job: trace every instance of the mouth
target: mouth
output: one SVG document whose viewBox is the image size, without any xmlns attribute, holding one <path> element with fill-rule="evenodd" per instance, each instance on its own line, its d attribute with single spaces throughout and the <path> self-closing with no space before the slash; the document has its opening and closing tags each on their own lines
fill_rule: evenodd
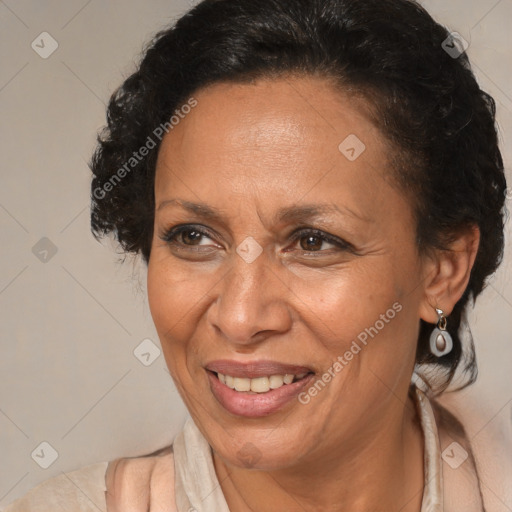
<svg viewBox="0 0 512 512">
<path fill-rule="evenodd" d="M 296 383 L 304 379 L 309 375 L 313 375 L 313 372 L 303 372 L 297 375 L 291 374 L 277 374 L 253 378 L 241 377 L 237 377 L 216 372 L 208 372 L 213 374 L 220 382 L 236 392 L 254 394 L 268 393 L 269 391 L 273 390 Z"/>
<path fill-rule="evenodd" d="M 302 366 L 284 364 L 266 361 L 242 364 L 230 361 L 218 361 L 207 365 L 206 370 L 209 380 L 212 393 L 219 404 L 228 412 L 236 416 L 253 417 L 267 416 L 280 410 L 295 399 L 300 393 L 314 378 L 315 373 L 312 369 Z"/>
</svg>

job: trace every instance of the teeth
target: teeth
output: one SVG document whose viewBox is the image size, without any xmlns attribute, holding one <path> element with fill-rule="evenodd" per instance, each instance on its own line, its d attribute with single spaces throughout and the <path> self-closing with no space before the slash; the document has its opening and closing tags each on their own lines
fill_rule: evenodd
<svg viewBox="0 0 512 512">
<path fill-rule="evenodd" d="M 245 378 L 234 378 L 234 390 L 242 392 L 246 392 L 251 390 L 251 379 Z"/>
<path fill-rule="evenodd" d="M 270 388 L 269 383 L 269 378 L 267 377 L 262 377 L 258 378 L 250 379 L 250 387 L 251 391 L 258 393 L 263 393 L 269 391 Z"/>
<path fill-rule="evenodd" d="M 285 384 L 291 384 L 293 382 L 294 376 L 295 375 L 290 374 L 286 374 L 283 379 Z"/>
<path fill-rule="evenodd" d="M 284 377 L 280 375 L 272 375 L 269 379 L 269 387 L 272 389 L 276 389 L 280 387 L 284 384 Z"/>
<path fill-rule="evenodd" d="M 226 375 L 225 378 L 225 383 L 229 388 L 234 389 L 235 387 L 234 382 L 234 378 L 228 375 Z"/>
<path fill-rule="evenodd" d="M 308 374 L 304 373 L 296 375 L 290 374 L 265 376 L 251 379 L 235 377 L 218 373 L 217 375 L 220 381 L 230 388 L 240 392 L 265 393 L 272 389 L 277 389 L 284 385 L 291 384 L 297 377 L 297 380 L 301 379 Z"/>
</svg>

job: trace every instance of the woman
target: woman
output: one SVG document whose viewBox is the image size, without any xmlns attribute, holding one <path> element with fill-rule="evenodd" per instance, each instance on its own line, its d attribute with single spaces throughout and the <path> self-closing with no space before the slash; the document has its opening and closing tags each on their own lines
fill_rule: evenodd
<svg viewBox="0 0 512 512">
<path fill-rule="evenodd" d="M 494 101 L 478 87 L 460 43 L 415 3 L 406 0 L 205 0 L 156 38 L 136 71 L 111 98 L 107 126 L 92 160 L 92 229 L 97 236 L 113 232 L 125 250 L 141 254 L 148 266 L 148 298 L 167 364 L 191 417 L 172 446 L 148 457 L 116 461 L 77 472 L 85 478 L 82 489 L 57 500 L 66 510 L 153 511 L 353 511 L 452 512 L 491 509 L 484 499 L 486 482 L 461 423 L 433 400 L 448 389 L 470 385 L 476 374 L 473 347 L 464 313 L 499 264 L 503 248 L 503 220 L 506 183 L 496 134 Z M 66 486 L 62 480 L 47 484 L 8 510 L 45 510 L 51 493 Z"/>
</svg>

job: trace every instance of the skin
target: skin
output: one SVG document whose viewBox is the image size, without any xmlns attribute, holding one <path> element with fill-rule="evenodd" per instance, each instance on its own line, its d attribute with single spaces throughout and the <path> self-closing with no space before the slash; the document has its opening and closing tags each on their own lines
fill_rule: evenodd
<svg viewBox="0 0 512 512">
<path fill-rule="evenodd" d="M 393 183 L 386 156 L 393 150 L 371 120 L 363 103 L 342 93 L 324 78 L 289 77 L 243 84 L 219 83 L 193 94 L 199 104 L 163 139 L 158 158 L 155 185 L 155 228 L 148 270 L 148 293 L 150 308 L 169 370 L 195 422 L 213 448 L 215 468 L 231 511 L 246 511 L 420 511 L 423 488 L 423 439 L 413 402 L 408 396 L 420 319 L 436 323 L 436 305 L 448 315 L 466 287 L 478 245 L 478 229 L 460 235 L 450 251 L 432 252 L 428 257 L 418 252 L 411 199 Z M 258 419 L 238 417 L 226 411 L 213 396 L 204 366 L 215 359 L 250 361 L 266 359 L 312 367 L 319 378 L 365 329 L 374 325 L 397 302 L 403 309 L 305 406 L 294 400 L 276 413 Z M 300 219 L 275 220 L 280 209 L 285 207 L 334 204 L 335 211 Z M 349 134 L 355 134 L 367 148 L 355 161 L 349 161 L 337 147 Z M 250 235 L 264 250 L 252 263 L 245 262 L 235 250 Z M 313 228 L 344 240 L 351 247 L 338 247 L 309 233 L 294 241 L 291 235 L 300 228 Z M 185 209 L 176 200 L 202 204 L 218 210 L 219 220 Z M 191 230 L 170 242 L 162 239 L 166 229 L 189 223 Z M 257 455 L 249 469 L 240 454 L 248 442 Z M 191 233 L 200 226 L 211 233 L 199 238 Z"/>
</svg>

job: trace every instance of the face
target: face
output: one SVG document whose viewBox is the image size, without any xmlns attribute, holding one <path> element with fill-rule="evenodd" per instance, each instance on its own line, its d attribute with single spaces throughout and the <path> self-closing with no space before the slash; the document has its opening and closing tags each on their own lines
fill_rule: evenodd
<svg viewBox="0 0 512 512">
<path fill-rule="evenodd" d="M 347 451 L 394 421 L 403 409 L 414 361 L 422 293 L 422 262 L 415 243 L 415 228 L 410 200 L 393 183 L 387 162 L 390 150 L 384 138 L 367 117 L 364 106 L 319 77 L 261 80 L 250 84 L 216 84 L 193 95 L 198 104 L 163 138 L 156 170 L 154 235 L 148 271 L 149 304 L 170 372 L 194 420 L 219 457 L 231 464 L 271 470 L 328 459 L 335 448 Z"/>
</svg>

